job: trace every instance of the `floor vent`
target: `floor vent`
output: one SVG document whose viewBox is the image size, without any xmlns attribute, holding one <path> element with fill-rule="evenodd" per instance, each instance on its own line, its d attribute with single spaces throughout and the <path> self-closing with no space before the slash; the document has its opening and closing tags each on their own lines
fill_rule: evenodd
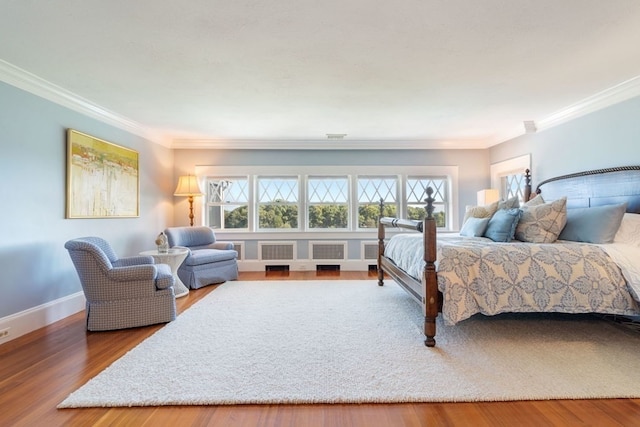
<svg viewBox="0 0 640 427">
<path fill-rule="evenodd" d="M 265 272 L 289 272 L 289 265 L 266 265 L 265 268 Z"/>
<path fill-rule="evenodd" d="M 339 272 L 340 270 L 340 265 L 317 265 L 316 267 L 316 271 L 321 272 L 330 271 Z"/>
</svg>

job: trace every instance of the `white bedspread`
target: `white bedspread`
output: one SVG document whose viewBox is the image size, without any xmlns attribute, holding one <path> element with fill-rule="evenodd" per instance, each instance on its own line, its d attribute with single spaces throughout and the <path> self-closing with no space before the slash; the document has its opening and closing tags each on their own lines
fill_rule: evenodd
<svg viewBox="0 0 640 427">
<path fill-rule="evenodd" d="M 629 289 L 635 300 L 640 302 L 640 248 L 632 245 L 620 243 L 613 243 L 600 245 L 620 268 L 623 275 L 627 282 Z"/>
</svg>

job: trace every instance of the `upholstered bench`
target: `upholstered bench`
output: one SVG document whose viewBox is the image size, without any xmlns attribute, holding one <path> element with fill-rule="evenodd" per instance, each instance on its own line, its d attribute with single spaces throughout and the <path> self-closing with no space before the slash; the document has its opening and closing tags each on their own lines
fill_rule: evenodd
<svg viewBox="0 0 640 427">
<path fill-rule="evenodd" d="M 170 247 L 186 247 L 190 252 L 178 270 L 178 276 L 183 283 L 191 289 L 195 289 L 209 285 L 237 279 L 238 275 L 237 258 L 237 252 L 233 250 L 234 246 L 232 242 L 217 242 L 213 229 L 206 227 L 170 227 L 165 230 Z"/>
</svg>

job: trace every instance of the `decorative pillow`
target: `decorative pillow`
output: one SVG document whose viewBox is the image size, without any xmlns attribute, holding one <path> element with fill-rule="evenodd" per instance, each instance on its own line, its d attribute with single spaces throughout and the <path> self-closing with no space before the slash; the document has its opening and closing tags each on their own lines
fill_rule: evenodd
<svg viewBox="0 0 640 427">
<path fill-rule="evenodd" d="M 538 195 L 531 199 L 524 204 L 523 207 L 526 207 L 537 206 L 545 203 L 543 197 L 540 195 Z"/>
<path fill-rule="evenodd" d="M 614 243 L 623 243 L 640 247 L 640 214 L 630 213 L 624 213 L 620 226 L 614 238 Z"/>
<path fill-rule="evenodd" d="M 588 208 L 582 208 L 568 209 L 566 224 L 558 238 L 564 240 L 592 243 L 612 243 L 619 228 L 626 209 L 626 203 L 625 204 L 597 206 Z"/>
<path fill-rule="evenodd" d="M 502 209 L 497 211 L 488 222 L 487 228 L 485 231 L 484 236 L 489 238 L 494 241 L 499 242 L 509 242 L 513 239 L 515 230 L 522 213 L 521 209 L 515 208 L 510 209 Z"/>
<path fill-rule="evenodd" d="M 564 197 L 549 203 L 545 203 L 535 206 L 523 206 L 523 210 L 522 217 L 517 227 L 515 235 L 516 239 L 524 242 L 539 243 L 551 243 L 555 242 L 566 224 L 567 213 L 566 204 L 567 199 Z"/>
<path fill-rule="evenodd" d="M 460 231 L 460 236 L 471 237 L 482 237 L 484 234 L 490 219 L 491 218 L 476 218 L 472 217 L 465 221 L 461 230 Z"/>
<path fill-rule="evenodd" d="M 497 211 L 498 207 L 498 200 L 488 205 L 482 206 L 467 206 L 465 214 L 463 221 L 463 225 L 469 218 L 490 218 Z"/>
<path fill-rule="evenodd" d="M 499 201 L 498 205 L 498 209 L 507 209 L 518 208 L 519 206 L 519 200 L 517 196 L 514 196 L 514 197 L 504 200 Z"/>
</svg>

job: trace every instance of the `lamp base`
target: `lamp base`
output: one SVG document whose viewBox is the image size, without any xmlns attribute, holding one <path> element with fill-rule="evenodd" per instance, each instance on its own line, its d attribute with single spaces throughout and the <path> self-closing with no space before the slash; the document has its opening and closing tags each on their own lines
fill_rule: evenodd
<svg viewBox="0 0 640 427">
<path fill-rule="evenodd" d="M 190 222 L 190 226 L 193 226 L 194 224 L 193 202 L 193 196 L 188 196 L 189 208 L 189 214 Z"/>
</svg>

